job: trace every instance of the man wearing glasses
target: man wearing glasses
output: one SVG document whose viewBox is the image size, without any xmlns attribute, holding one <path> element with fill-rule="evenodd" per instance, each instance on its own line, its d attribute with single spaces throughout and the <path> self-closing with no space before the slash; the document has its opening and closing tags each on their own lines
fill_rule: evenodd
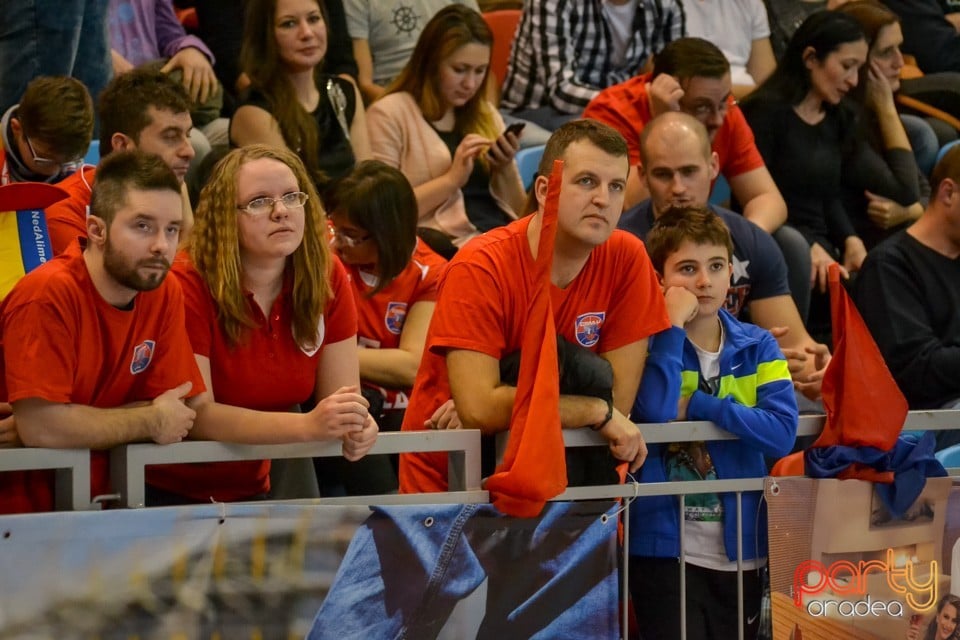
<svg viewBox="0 0 960 640">
<path fill-rule="evenodd" d="M 640 134 L 647 123 L 657 115 L 670 111 L 683 111 L 697 118 L 707 129 L 714 150 L 719 156 L 721 173 L 727 178 L 733 195 L 741 205 L 745 216 L 770 234 L 774 232 L 786 221 L 786 206 L 756 147 L 753 135 L 733 97 L 729 62 L 715 45 L 703 39 L 686 37 L 669 43 L 656 57 L 652 73 L 638 76 L 602 91 L 586 108 L 583 116 L 607 123 L 619 131 L 627 140 L 630 151 L 631 171 L 628 179 L 625 209 L 650 196 L 639 175 L 637 166 L 640 162 Z"/>
<path fill-rule="evenodd" d="M 94 124 L 93 103 L 87 90 L 79 80 L 68 77 L 39 77 L 29 83 L 20 103 L 9 108 L 0 120 L 0 186 L 15 182 L 40 182 L 55 183 L 62 180 L 80 167 L 91 140 Z"/>
<path fill-rule="evenodd" d="M 809 250 L 799 232 L 784 224 L 787 217 L 786 205 L 756 146 L 753 134 L 733 96 L 729 62 L 718 47 L 701 38 L 686 37 L 671 42 L 656 56 L 652 73 L 638 76 L 601 92 L 587 107 L 583 116 L 607 123 L 619 131 L 627 139 L 631 164 L 624 205 L 625 211 L 651 196 L 641 177 L 640 135 L 647 123 L 661 113 L 681 111 L 694 117 L 706 127 L 713 151 L 717 153 L 720 172 L 726 179 L 743 216 L 773 236 L 783 253 L 788 266 L 790 290 L 803 319 L 809 306 Z"/>
<path fill-rule="evenodd" d="M 138 69 L 115 77 L 104 90 L 99 99 L 100 133 L 100 151 L 104 155 L 120 150 L 136 149 L 159 156 L 174 173 L 181 184 L 181 194 L 184 210 L 182 237 L 186 238 L 192 225 L 192 210 L 183 181 L 195 153 L 189 139 L 192 122 L 190 114 L 191 100 L 182 85 L 162 72 Z M 79 237 L 86 237 L 86 221 L 96 169 L 89 167 L 78 171 L 58 185 L 69 193 L 69 197 L 47 208 L 46 215 L 54 254 L 61 254 Z"/>
</svg>

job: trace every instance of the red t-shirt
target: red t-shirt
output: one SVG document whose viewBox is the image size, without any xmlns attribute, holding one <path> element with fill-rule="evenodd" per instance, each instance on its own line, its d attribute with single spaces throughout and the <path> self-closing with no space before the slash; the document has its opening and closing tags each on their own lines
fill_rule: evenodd
<svg viewBox="0 0 960 640">
<path fill-rule="evenodd" d="M 591 100 L 582 117 L 594 119 L 609 125 L 619 131 L 627 141 L 631 165 L 640 164 L 640 135 L 644 127 L 652 118 L 647 90 L 651 74 L 645 74 L 630 79 L 625 82 L 606 88 Z M 720 171 L 728 180 L 749 171 L 765 166 L 763 159 L 756 146 L 754 136 L 739 107 L 731 95 L 728 99 L 728 111 L 712 142 L 712 148 L 718 154 Z"/>
<path fill-rule="evenodd" d="M 148 401 L 188 380 L 194 384 L 189 396 L 200 394 L 205 389 L 184 328 L 183 296 L 177 279 L 168 277 L 156 290 L 138 293 L 130 310 L 114 308 L 99 295 L 89 275 L 79 244 L 75 242 L 66 252 L 25 276 L 0 305 L 0 382 L 0 397 L 12 402 L 28 398 L 40 398 L 52 402 L 111 408 L 138 401 Z M 51 472 L 12 472 L 1 476 L 0 513 L 53 509 Z M 107 452 L 97 451 L 92 454 L 91 479 L 92 496 L 110 492 Z"/>
<path fill-rule="evenodd" d="M 90 204 L 93 184 L 95 179 L 96 167 L 85 166 L 56 185 L 69 193 L 69 197 L 49 206 L 44 210 L 54 256 L 61 254 L 79 237 L 86 238 L 86 224 L 87 210 Z"/>
<path fill-rule="evenodd" d="M 334 257 L 331 278 L 333 296 L 328 302 L 318 327 L 320 349 L 306 353 L 295 341 L 293 335 L 292 277 L 288 279 L 266 318 L 248 291 L 247 296 L 250 314 L 259 327 L 248 331 L 240 345 L 231 345 L 217 317 L 217 308 L 206 284 L 185 253 L 180 253 L 172 268 L 183 289 L 186 309 L 186 326 L 193 352 L 210 359 L 212 393 L 217 402 L 262 411 L 289 411 L 313 396 L 324 345 L 351 338 L 357 331 L 357 316 L 346 273 L 340 261 Z M 236 501 L 267 493 L 270 488 L 269 478 L 270 460 L 254 461 L 185 464 L 148 469 L 147 480 L 153 486 L 198 500 Z"/>
<path fill-rule="evenodd" d="M 399 347 L 400 339 L 407 312 L 418 302 L 436 302 L 439 277 L 448 262 L 418 239 L 411 261 L 400 274 L 384 288 L 372 296 L 367 295 L 376 286 L 376 276 L 361 271 L 354 266 L 346 265 L 351 282 L 359 317 L 358 330 L 358 341 L 361 347 L 380 349 L 395 349 Z M 365 381 L 364 386 L 381 391 L 384 396 L 384 410 L 401 410 L 407 407 L 410 389 L 387 389 Z"/>
<path fill-rule="evenodd" d="M 420 430 L 438 406 L 450 398 L 445 355 L 448 349 L 468 349 L 499 359 L 519 349 L 534 284 L 532 275 L 534 264 L 526 234 L 530 216 L 477 237 L 459 251 L 442 276 L 438 300 L 427 338 L 427 347 L 418 372 L 402 428 L 405 432 Z M 557 334 L 600 355 L 641 340 L 670 326 L 658 280 L 640 239 L 617 229 L 606 242 L 595 248 L 579 274 L 566 288 L 550 287 Z M 443 453 L 402 454 L 399 481 L 402 493 L 441 492 L 447 490 L 447 455 Z"/>
</svg>

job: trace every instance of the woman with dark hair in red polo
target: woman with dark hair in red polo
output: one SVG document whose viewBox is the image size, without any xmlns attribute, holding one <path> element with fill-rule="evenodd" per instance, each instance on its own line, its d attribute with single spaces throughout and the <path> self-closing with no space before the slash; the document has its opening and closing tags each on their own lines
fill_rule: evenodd
<svg viewBox="0 0 960 640">
<path fill-rule="evenodd" d="M 382 413 L 376 416 L 382 431 L 399 430 L 425 343 L 427 331 L 435 305 L 439 277 L 447 262 L 416 237 L 417 205 L 412 187 L 400 171 L 381 162 L 373 160 L 362 162 L 327 195 L 326 202 L 335 251 L 347 268 L 358 312 L 358 354 L 361 382 L 372 409 L 382 403 Z M 383 493 L 397 489 L 396 465 L 387 465 L 385 456 L 364 459 L 361 463 L 333 464 L 351 470 L 342 472 L 348 493 Z"/>
</svg>

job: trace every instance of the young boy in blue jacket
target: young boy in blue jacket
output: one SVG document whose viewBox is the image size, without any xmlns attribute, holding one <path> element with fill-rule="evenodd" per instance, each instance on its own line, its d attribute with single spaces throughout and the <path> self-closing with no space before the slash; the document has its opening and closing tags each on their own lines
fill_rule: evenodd
<svg viewBox="0 0 960 640">
<path fill-rule="evenodd" d="M 773 337 L 764 329 L 737 320 L 723 309 L 732 274 L 732 242 L 725 224 L 714 212 L 702 207 L 672 208 L 658 219 L 646 239 L 647 250 L 661 280 L 672 327 L 652 337 L 643 377 L 632 415 L 637 421 L 708 420 L 738 437 L 734 440 L 649 445 L 648 459 L 639 472 L 639 482 L 658 482 L 762 477 L 768 473 L 764 456 L 779 457 L 790 452 L 796 435 L 798 412 L 787 362 Z M 687 638 L 725 640 L 738 637 L 736 493 L 686 495 L 684 506 L 684 546 Z M 680 510 L 676 496 L 638 498 L 630 505 L 630 588 L 643 640 L 680 638 Z M 758 569 L 766 563 L 766 512 L 760 505 L 760 492 L 746 492 L 742 498 L 744 612 L 745 638 L 756 637 L 761 603 L 761 582 Z"/>
</svg>

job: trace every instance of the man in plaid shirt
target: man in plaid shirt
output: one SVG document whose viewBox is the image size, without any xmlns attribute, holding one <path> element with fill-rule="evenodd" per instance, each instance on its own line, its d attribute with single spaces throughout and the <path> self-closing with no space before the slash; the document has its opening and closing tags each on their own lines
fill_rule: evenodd
<svg viewBox="0 0 960 640">
<path fill-rule="evenodd" d="M 683 11 L 678 0 L 525 0 L 522 17 L 513 47 L 501 101 L 502 109 L 552 130 L 581 113 L 587 104 L 601 89 L 624 81 L 640 73 L 651 56 L 672 40 L 685 35 Z"/>
</svg>

